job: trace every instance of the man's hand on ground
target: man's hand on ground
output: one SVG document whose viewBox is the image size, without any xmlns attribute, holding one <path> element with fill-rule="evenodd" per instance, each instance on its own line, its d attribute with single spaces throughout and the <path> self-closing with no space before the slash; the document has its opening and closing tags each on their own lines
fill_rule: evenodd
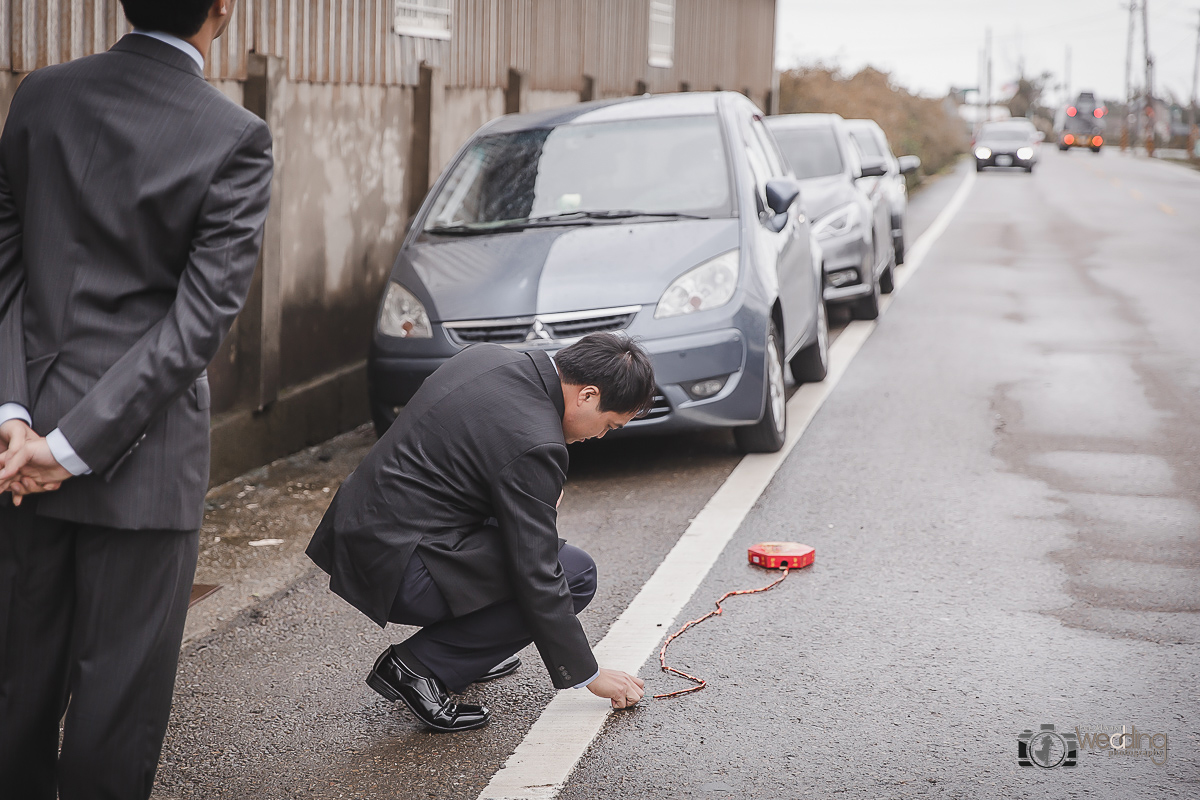
<svg viewBox="0 0 1200 800">
<path fill-rule="evenodd" d="M 631 707 L 637 703 L 644 695 L 644 681 L 637 677 L 620 671 L 601 668 L 598 675 L 587 687 L 593 694 L 610 699 L 613 708 L 620 709 Z"/>
<path fill-rule="evenodd" d="M 12 491 L 14 505 L 20 505 L 22 495 L 56 490 L 71 474 L 56 461 L 45 439 L 37 435 L 22 420 L 9 420 L 0 426 L 0 444 L 6 448 L 0 455 L 0 492 Z"/>
</svg>

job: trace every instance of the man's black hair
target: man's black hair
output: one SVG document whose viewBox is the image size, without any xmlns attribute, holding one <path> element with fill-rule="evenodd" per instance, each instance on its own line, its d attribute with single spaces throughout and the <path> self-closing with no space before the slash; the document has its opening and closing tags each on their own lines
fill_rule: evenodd
<svg viewBox="0 0 1200 800">
<path fill-rule="evenodd" d="M 196 34 L 203 25 L 215 0 L 121 0 L 126 18 L 134 27 L 142 30 L 162 32 L 186 39 Z"/>
<path fill-rule="evenodd" d="M 593 385 L 600 389 L 600 412 L 614 411 L 621 414 L 646 412 L 651 408 L 655 391 L 655 381 L 649 356 L 638 343 L 626 337 L 610 333 L 594 333 L 558 352 L 554 357 L 562 382 L 577 385 Z"/>
</svg>

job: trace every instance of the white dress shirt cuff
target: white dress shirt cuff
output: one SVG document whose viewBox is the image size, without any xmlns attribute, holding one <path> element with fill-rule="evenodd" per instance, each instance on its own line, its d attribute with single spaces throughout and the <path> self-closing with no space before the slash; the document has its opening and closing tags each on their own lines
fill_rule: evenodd
<svg viewBox="0 0 1200 800">
<path fill-rule="evenodd" d="M 599 674 L 599 668 L 596 673 L 584 682 L 578 684 L 572 688 L 576 689 L 585 688 L 597 678 L 598 678 Z"/>
<path fill-rule="evenodd" d="M 92 470 L 88 466 L 76 453 L 60 429 L 56 428 L 46 437 L 47 444 L 53 456 L 59 464 L 74 476 L 90 474 Z"/>
<path fill-rule="evenodd" d="M 31 417 L 27 409 L 22 404 L 10 402 L 0 405 L 0 425 L 13 419 L 19 419 L 25 422 L 28 426 L 32 427 L 32 422 Z"/>
</svg>

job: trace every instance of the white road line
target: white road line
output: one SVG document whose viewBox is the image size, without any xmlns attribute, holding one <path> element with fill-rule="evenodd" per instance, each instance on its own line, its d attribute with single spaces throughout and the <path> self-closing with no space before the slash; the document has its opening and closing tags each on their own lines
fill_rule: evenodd
<svg viewBox="0 0 1200 800">
<path fill-rule="evenodd" d="M 874 329 L 876 322 L 851 322 L 830 347 L 830 371 L 824 382 L 803 384 L 788 402 L 788 434 L 784 447 L 778 453 L 746 455 L 705 506 L 594 651 L 601 665 L 636 674 L 673 626 L 676 618 L 711 568 Z M 583 690 L 559 691 L 517 748 L 479 796 L 479 800 L 553 800 L 611 712 L 610 704 Z M 950 201 L 906 255 L 906 264 L 897 270 L 897 290 L 904 285 L 963 204 L 976 176 L 969 171 Z"/>
</svg>

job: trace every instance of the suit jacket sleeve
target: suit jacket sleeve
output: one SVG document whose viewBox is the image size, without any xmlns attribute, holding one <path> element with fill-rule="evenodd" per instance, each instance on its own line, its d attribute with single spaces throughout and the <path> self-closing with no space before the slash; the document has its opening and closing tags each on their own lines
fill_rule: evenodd
<svg viewBox="0 0 1200 800">
<path fill-rule="evenodd" d="M 187 265 L 183 271 L 175 300 L 168 313 L 143 335 L 60 421 L 58 426 L 82 460 L 96 472 L 106 473 L 124 456 L 154 419 L 195 381 L 202 370 L 207 366 L 244 303 L 256 265 L 268 206 L 273 165 L 269 130 L 263 121 L 251 120 L 213 179 L 207 195 L 200 208 Z"/>
<path fill-rule="evenodd" d="M 509 463 L 500 473 L 493 490 L 494 507 L 509 560 L 514 595 L 556 688 L 569 688 L 591 677 L 598 669 L 586 636 L 574 612 L 573 603 L 558 557 L 559 545 L 556 525 L 557 513 L 556 504 L 565 479 L 567 452 L 562 444 L 546 444 L 534 447 Z"/>
<path fill-rule="evenodd" d="M 22 227 L 2 156 L 0 155 L 0 405 L 11 402 L 18 403 L 28 408 L 30 404 L 27 389 L 26 359 L 23 322 L 23 301 L 25 286 L 25 275 L 22 257 Z M 0 154 L 4 151 L 3 143 L 0 143 Z"/>
</svg>

